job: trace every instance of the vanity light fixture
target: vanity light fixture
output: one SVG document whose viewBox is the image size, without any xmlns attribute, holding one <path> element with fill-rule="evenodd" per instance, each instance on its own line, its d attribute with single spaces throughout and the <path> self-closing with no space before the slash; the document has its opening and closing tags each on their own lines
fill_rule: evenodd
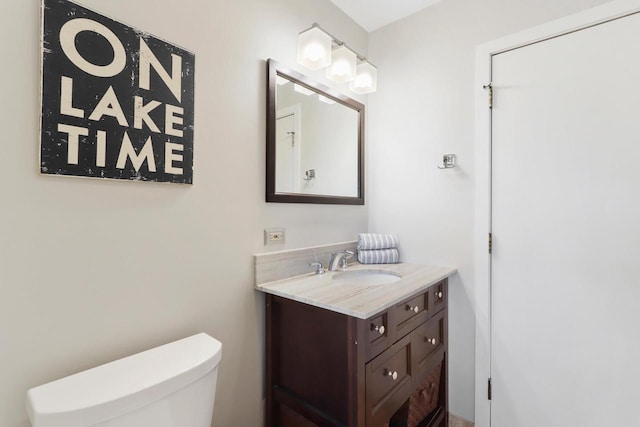
<svg viewBox="0 0 640 427">
<path fill-rule="evenodd" d="M 311 70 L 316 70 L 326 67 L 325 74 L 328 79 L 337 83 L 349 83 L 349 90 L 359 94 L 367 94 L 377 91 L 377 68 L 366 59 L 351 49 L 343 42 L 337 39 L 322 29 L 316 22 L 309 28 L 298 34 L 298 50 L 297 63 Z"/>
<path fill-rule="evenodd" d="M 357 66 L 357 74 L 354 80 L 351 81 L 349 85 L 349 89 L 354 92 L 360 94 L 366 94 L 374 92 L 377 90 L 377 68 L 365 60 Z"/>
<path fill-rule="evenodd" d="M 276 76 L 276 84 L 280 86 L 285 84 L 290 83 L 290 80 L 284 78 L 280 76 Z"/>
<path fill-rule="evenodd" d="M 345 45 L 341 45 L 332 50 L 332 60 L 330 65 L 325 69 L 325 74 L 328 79 L 337 83 L 346 83 L 354 80 L 356 76 L 357 58 L 357 54 L 350 49 Z"/>
<path fill-rule="evenodd" d="M 314 94 L 315 92 L 300 85 L 296 84 L 294 84 L 294 91 L 308 96 Z"/>
<path fill-rule="evenodd" d="M 316 23 L 312 27 L 300 33 L 298 37 L 298 47 L 297 62 L 302 65 L 311 70 L 317 70 L 325 67 L 331 64 L 332 46 L 333 38 L 319 27 Z"/>
<path fill-rule="evenodd" d="M 331 105 L 336 103 L 337 102 L 329 98 L 322 95 L 318 95 L 318 97 L 319 101 L 323 102 L 327 104 Z"/>
</svg>

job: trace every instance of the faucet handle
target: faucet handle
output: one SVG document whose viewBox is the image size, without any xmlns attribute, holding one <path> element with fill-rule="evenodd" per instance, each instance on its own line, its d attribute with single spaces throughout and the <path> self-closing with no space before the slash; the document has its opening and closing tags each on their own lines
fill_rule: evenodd
<svg viewBox="0 0 640 427">
<path fill-rule="evenodd" d="M 341 267 L 343 270 L 347 268 L 348 266 L 348 260 L 355 256 L 355 252 L 349 250 L 345 250 L 343 253 L 343 255 L 341 261 Z"/>
<path fill-rule="evenodd" d="M 325 272 L 322 262 L 313 262 L 309 264 L 309 265 L 316 268 L 315 274 L 324 274 Z"/>
</svg>

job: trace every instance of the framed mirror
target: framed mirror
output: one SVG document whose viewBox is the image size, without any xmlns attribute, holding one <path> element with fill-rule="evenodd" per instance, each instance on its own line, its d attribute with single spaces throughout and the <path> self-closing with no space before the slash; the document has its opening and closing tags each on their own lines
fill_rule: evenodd
<svg viewBox="0 0 640 427">
<path fill-rule="evenodd" d="M 266 202 L 334 204 L 364 205 L 364 105 L 297 72 L 282 66 L 270 58 L 267 62 L 268 70 L 267 118 Z"/>
</svg>

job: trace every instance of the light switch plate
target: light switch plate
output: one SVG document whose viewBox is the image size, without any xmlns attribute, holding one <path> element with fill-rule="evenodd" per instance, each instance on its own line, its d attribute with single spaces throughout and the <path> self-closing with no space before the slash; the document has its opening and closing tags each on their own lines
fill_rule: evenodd
<svg viewBox="0 0 640 427">
<path fill-rule="evenodd" d="M 281 244 L 285 243 L 285 228 L 271 228 L 264 230 L 264 244 L 266 245 Z"/>
</svg>

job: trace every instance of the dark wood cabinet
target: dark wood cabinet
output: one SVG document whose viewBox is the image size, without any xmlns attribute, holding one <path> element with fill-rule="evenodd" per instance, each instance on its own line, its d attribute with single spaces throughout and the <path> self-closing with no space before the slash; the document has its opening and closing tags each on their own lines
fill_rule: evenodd
<svg viewBox="0 0 640 427">
<path fill-rule="evenodd" d="M 447 280 L 445 279 L 423 290 L 407 296 L 402 301 L 367 319 L 360 319 L 270 294 L 266 296 L 267 311 L 266 358 L 267 365 L 266 388 L 266 426 L 272 427 L 341 426 L 345 427 L 428 426 L 446 427 L 447 423 L 447 309 L 446 304 Z"/>
</svg>

